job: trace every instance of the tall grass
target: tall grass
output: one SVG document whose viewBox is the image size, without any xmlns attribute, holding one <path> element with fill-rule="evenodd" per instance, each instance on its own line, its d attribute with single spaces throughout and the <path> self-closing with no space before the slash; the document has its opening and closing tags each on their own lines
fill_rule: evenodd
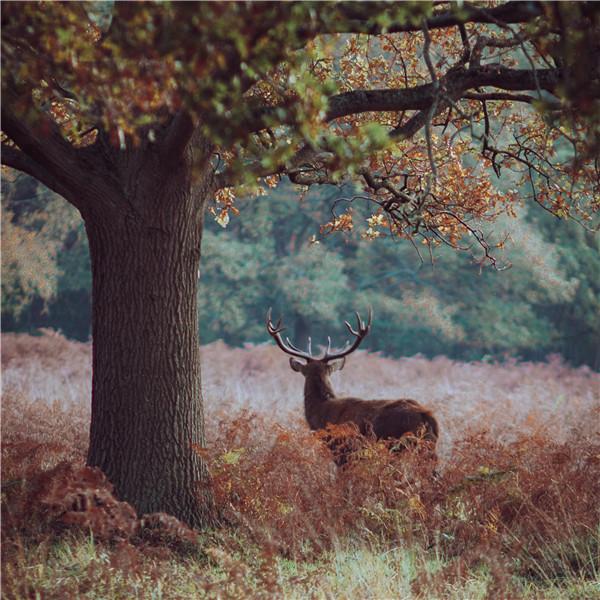
<svg viewBox="0 0 600 600">
<path fill-rule="evenodd" d="M 232 349 L 219 342 L 202 347 L 208 442 L 203 452 L 209 461 L 223 526 L 216 531 L 197 533 L 165 515 L 140 516 L 113 496 L 110 484 L 100 472 L 83 467 L 89 422 L 90 348 L 47 331 L 40 337 L 6 334 L 2 338 L 3 389 L 2 412 L 3 593 L 8 597 L 157 597 L 418 597 L 600 597 L 600 438 L 600 376 L 586 368 L 572 369 L 553 356 L 545 363 L 458 363 L 442 357 L 430 360 L 420 357 L 394 360 L 358 351 L 334 381 L 336 391 L 366 398 L 412 397 L 433 409 L 441 425 L 437 476 L 417 451 L 395 454 L 382 442 L 365 442 L 346 468 L 337 470 L 318 435 L 310 434 L 303 421 L 302 378 L 290 370 L 284 355 L 271 345 Z"/>
</svg>

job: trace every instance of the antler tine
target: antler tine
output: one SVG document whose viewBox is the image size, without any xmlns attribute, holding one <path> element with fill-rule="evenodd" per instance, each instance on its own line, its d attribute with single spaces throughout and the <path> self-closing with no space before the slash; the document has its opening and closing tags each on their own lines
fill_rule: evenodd
<svg viewBox="0 0 600 600">
<path fill-rule="evenodd" d="M 347 320 L 344 323 L 352 335 L 357 336 L 359 335 L 359 332 L 355 331 Z"/>
<path fill-rule="evenodd" d="M 282 318 L 280 317 L 276 325 L 273 325 L 271 317 L 272 311 L 270 307 L 267 314 L 266 326 L 268 332 L 275 341 L 279 348 L 289 355 L 307 360 L 311 360 L 312 356 L 308 353 L 302 351 L 290 342 L 289 338 L 286 338 L 287 344 L 283 341 L 280 333 L 286 329 L 282 325 Z"/>
<path fill-rule="evenodd" d="M 308 352 L 312 357 L 312 340 L 310 336 L 308 338 Z"/>
<path fill-rule="evenodd" d="M 342 349 L 337 352 L 334 352 L 334 354 L 330 354 L 331 350 L 331 337 L 329 336 L 327 337 L 328 343 L 327 348 L 321 360 L 328 360 L 338 357 L 339 352 L 345 352 L 350 345 L 350 341 L 346 340 Z"/>
<path fill-rule="evenodd" d="M 361 319 L 359 314 L 358 311 L 355 311 L 355 316 L 356 314 L 357 320 L 358 330 L 361 331 L 364 329 L 364 323 Z"/>
<path fill-rule="evenodd" d="M 270 307 L 267 313 L 266 321 L 266 325 L 269 331 L 273 330 L 273 331 L 277 329 L 280 325 L 281 324 L 281 320 L 280 318 L 277 324 L 278 325 L 273 325 L 272 320 L 272 308 Z"/>
<path fill-rule="evenodd" d="M 286 342 L 289 347 L 298 352 L 303 352 L 301 349 L 296 346 L 290 341 L 289 337 L 286 337 Z M 310 355 L 310 352 L 309 353 Z"/>
<path fill-rule="evenodd" d="M 358 323 L 359 331 L 369 331 L 372 321 L 372 307 L 369 307 L 368 314 L 368 319 L 366 324 L 366 326 L 364 321 L 362 321 L 358 312 L 355 313 L 357 317 Z"/>
<path fill-rule="evenodd" d="M 348 321 L 344 321 L 345 324 L 349 331 L 355 338 L 353 343 L 347 341 L 344 347 L 340 350 L 329 355 L 331 339 L 328 337 L 329 345 L 326 353 L 322 360 L 330 360 L 344 357 L 355 351 L 359 346 L 364 338 L 369 334 L 372 317 L 372 311 L 369 307 L 369 318 L 366 325 L 362 320 L 358 312 L 355 313 L 357 318 L 357 325 L 358 331 L 356 331 Z"/>
<path fill-rule="evenodd" d="M 328 342 L 327 347 L 322 357 L 321 356 L 321 360 L 328 360 L 330 359 L 331 345 L 331 337 L 329 336 L 328 335 L 327 340 Z"/>
</svg>

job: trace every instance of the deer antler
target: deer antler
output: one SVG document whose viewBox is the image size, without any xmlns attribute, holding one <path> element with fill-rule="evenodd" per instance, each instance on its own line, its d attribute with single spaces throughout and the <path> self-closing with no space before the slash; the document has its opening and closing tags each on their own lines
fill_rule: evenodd
<svg viewBox="0 0 600 600">
<path fill-rule="evenodd" d="M 351 334 L 356 338 L 350 346 L 350 342 L 346 342 L 346 347 L 339 351 L 330 355 L 331 341 L 328 337 L 328 346 L 326 351 L 321 360 L 328 361 L 344 357 L 355 351 L 359 346 L 364 338 L 369 334 L 372 320 L 372 309 L 369 308 L 368 320 L 366 324 L 362 321 L 358 312 L 355 313 L 357 318 L 357 330 L 356 332 L 347 320 L 345 324 Z"/>
<path fill-rule="evenodd" d="M 286 329 L 282 325 L 282 318 L 278 320 L 276 325 L 273 325 L 271 318 L 271 308 L 269 308 L 267 315 L 266 325 L 268 332 L 276 342 L 280 349 L 289 355 L 304 359 L 308 361 L 313 360 L 313 358 L 310 352 L 304 352 L 299 349 L 290 342 L 289 338 L 286 338 L 286 342 L 284 342 L 280 333 Z M 309 349 L 310 347 L 310 341 L 309 343 Z"/>
</svg>

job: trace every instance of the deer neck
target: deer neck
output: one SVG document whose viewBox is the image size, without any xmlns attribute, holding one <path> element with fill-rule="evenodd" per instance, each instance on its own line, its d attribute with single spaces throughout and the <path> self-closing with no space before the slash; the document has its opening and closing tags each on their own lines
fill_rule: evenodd
<svg viewBox="0 0 600 600">
<path fill-rule="evenodd" d="M 323 404 L 329 400 L 335 399 L 335 395 L 328 376 L 308 376 L 305 381 L 304 394 L 306 419 L 312 429 L 317 429 L 325 426 L 322 417 L 322 412 Z"/>
</svg>

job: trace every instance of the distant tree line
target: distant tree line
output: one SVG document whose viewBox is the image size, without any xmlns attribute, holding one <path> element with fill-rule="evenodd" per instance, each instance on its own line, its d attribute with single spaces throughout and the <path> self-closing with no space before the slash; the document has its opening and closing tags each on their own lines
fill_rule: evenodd
<svg viewBox="0 0 600 600">
<path fill-rule="evenodd" d="M 469 252 L 461 253 L 444 246 L 416 248 L 392 238 L 365 239 L 370 211 L 353 197 L 353 189 L 327 186 L 306 193 L 285 181 L 262 197 L 237 203 L 244 218 L 232 218 L 226 229 L 210 218 L 202 245 L 203 259 L 199 297 L 202 343 L 220 339 L 231 345 L 267 342 L 264 319 L 268 306 L 285 315 L 290 337 L 302 346 L 311 335 L 314 343 L 325 343 L 327 333 L 340 345 L 345 339 L 344 321 L 356 310 L 374 309 L 374 333 L 363 346 L 393 356 L 443 354 L 461 360 L 491 360 L 510 356 L 537 361 L 557 352 L 573 364 L 600 368 L 600 243 L 597 236 L 572 221 L 566 223 L 539 209 L 504 218 L 495 249 L 501 263 L 512 267 L 499 272 L 489 267 L 480 269 Z M 72 339 L 89 339 L 91 279 L 87 244 L 79 214 L 30 177 L 8 173 L 3 179 L 2 330 L 32 332 L 41 327 L 56 328 Z M 330 207 L 337 199 L 344 209 L 351 203 L 356 230 L 328 235 L 320 229 L 331 218 Z"/>
</svg>

